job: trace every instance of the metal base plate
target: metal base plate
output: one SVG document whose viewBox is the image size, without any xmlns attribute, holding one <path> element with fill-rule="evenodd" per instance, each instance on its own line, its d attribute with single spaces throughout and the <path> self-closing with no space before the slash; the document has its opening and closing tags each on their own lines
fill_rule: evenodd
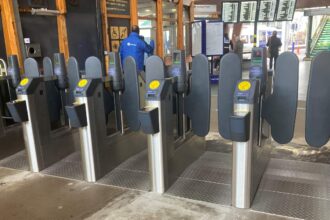
<svg viewBox="0 0 330 220">
<path fill-rule="evenodd" d="M 148 154 L 146 149 L 138 154 L 130 158 L 121 164 L 97 182 L 101 184 L 112 185 L 127 188 L 140 190 L 145 191 L 149 191 L 150 187 L 148 167 Z"/>
<path fill-rule="evenodd" d="M 330 165 L 326 164 L 277 159 L 271 159 L 265 174 L 264 175 L 252 206 L 252 210 L 279 215 L 305 219 L 329 219 L 330 213 Z"/>
<path fill-rule="evenodd" d="M 330 213 L 330 165 L 318 163 L 304 162 L 291 160 L 271 159 L 259 187 L 251 209 L 258 212 L 268 213 L 276 215 L 305 219 L 329 219 Z M 199 159 L 187 168 L 181 176 L 167 192 L 167 194 L 191 199 L 198 200 L 229 206 L 231 205 L 231 165 L 232 155 L 229 153 L 212 152 L 208 151 L 203 154 Z"/>
<path fill-rule="evenodd" d="M 21 151 L 4 159 L 0 161 L 0 167 L 4 167 L 9 168 L 20 170 L 28 171 L 29 169 L 29 163 L 27 159 L 26 151 L 24 150 Z"/>
<path fill-rule="evenodd" d="M 47 168 L 42 171 L 41 172 L 41 173 L 49 175 L 57 176 L 65 178 L 80 180 L 84 180 L 83 173 L 83 171 L 80 152 L 74 152 L 68 156 L 58 162 Z"/>
<path fill-rule="evenodd" d="M 174 184 L 170 188 L 167 192 L 168 194 L 181 197 L 209 202 L 224 205 L 231 205 L 231 162 L 232 158 L 231 154 L 207 151 L 196 161 L 188 167 Z"/>
</svg>

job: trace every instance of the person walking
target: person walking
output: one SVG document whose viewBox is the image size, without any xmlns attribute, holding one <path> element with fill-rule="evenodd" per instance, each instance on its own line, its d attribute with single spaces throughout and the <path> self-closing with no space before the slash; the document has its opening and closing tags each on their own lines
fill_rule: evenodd
<svg viewBox="0 0 330 220">
<path fill-rule="evenodd" d="M 122 41 L 119 50 L 122 64 L 124 64 L 125 59 L 129 56 L 133 57 L 136 63 L 137 67 L 137 71 L 144 79 L 144 54 L 147 53 L 148 55 L 152 55 L 154 50 L 154 42 L 155 41 L 151 40 L 150 45 L 145 42 L 143 36 L 139 35 L 140 30 L 138 26 L 137 25 L 133 25 L 131 29 L 131 32 L 129 36 Z"/>
<path fill-rule="evenodd" d="M 242 63 L 243 57 L 243 49 L 244 45 L 242 41 L 241 40 L 240 36 L 236 36 L 235 39 L 234 49 L 234 53 L 236 53 L 240 58 Z"/>
<path fill-rule="evenodd" d="M 277 31 L 273 31 L 272 35 L 268 40 L 267 44 L 269 56 L 270 57 L 269 66 L 270 69 L 273 69 L 273 64 L 274 62 L 274 67 L 276 67 L 276 61 L 279 54 L 279 49 L 282 45 L 281 39 L 277 37 Z"/>
</svg>

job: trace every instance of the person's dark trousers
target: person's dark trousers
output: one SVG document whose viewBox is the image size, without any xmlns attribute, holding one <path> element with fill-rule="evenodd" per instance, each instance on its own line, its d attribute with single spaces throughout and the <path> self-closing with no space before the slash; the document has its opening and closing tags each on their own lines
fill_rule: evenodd
<svg viewBox="0 0 330 220">
<path fill-rule="evenodd" d="M 278 55 L 277 54 L 275 55 L 271 55 L 269 64 L 269 68 L 272 69 L 273 67 L 273 59 L 274 61 L 274 67 L 276 67 L 276 62 Z"/>
</svg>

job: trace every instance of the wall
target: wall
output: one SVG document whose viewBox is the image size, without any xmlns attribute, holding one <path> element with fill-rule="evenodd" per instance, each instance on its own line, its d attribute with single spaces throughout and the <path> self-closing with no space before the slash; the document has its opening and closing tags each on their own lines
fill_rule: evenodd
<svg viewBox="0 0 330 220">
<path fill-rule="evenodd" d="M 58 37 L 57 25 L 57 21 L 55 16 L 40 16 L 32 15 L 28 12 L 21 12 L 20 15 L 23 37 L 24 38 L 30 38 L 31 43 L 35 43 L 40 44 L 42 57 L 36 59 L 41 66 L 42 60 L 44 56 L 53 57 L 53 54 L 59 52 Z M 18 3 L 20 9 L 25 8 L 29 8 L 28 0 L 19 0 Z M 46 5 L 48 9 L 56 9 L 55 1 L 46 1 L 47 5 Z"/>
<path fill-rule="evenodd" d="M 76 57 L 78 61 L 80 69 L 84 69 L 84 64 L 86 59 L 90 56 L 95 56 L 102 60 L 100 61 L 104 64 L 103 48 L 102 41 L 103 43 L 102 34 L 102 26 L 100 22 L 101 17 L 100 12 L 100 4 L 99 0 L 94 1 L 86 0 L 81 0 L 76 4 L 71 4 L 70 1 L 67 1 L 67 14 L 66 18 L 69 48 L 70 56 Z"/>
<path fill-rule="evenodd" d="M 47 16 L 33 16 L 29 14 L 25 13 L 21 13 L 21 22 L 22 26 L 23 38 L 30 38 L 31 43 L 36 43 L 40 44 L 42 57 L 48 56 L 49 57 L 53 57 L 53 54 L 59 52 L 58 39 L 57 22 L 56 17 L 52 16 L 53 17 Z M 42 61 L 42 58 L 36 58 L 40 65 Z"/>
</svg>

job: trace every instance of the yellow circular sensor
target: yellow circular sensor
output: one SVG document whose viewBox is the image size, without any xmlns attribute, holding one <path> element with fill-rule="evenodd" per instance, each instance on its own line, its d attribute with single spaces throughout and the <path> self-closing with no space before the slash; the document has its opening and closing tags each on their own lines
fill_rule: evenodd
<svg viewBox="0 0 330 220">
<path fill-rule="evenodd" d="M 154 80 L 150 82 L 149 87 L 150 89 L 154 90 L 158 89 L 160 85 L 160 81 L 156 80 Z"/>
<path fill-rule="evenodd" d="M 87 79 L 81 79 L 78 84 L 79 87 L 85 87 L 87 85 L 88 81 Z"/>
<path fill-rule="evenodd" d="M 20 85 L 23 86 L 27 85 L 29 83 L 29 79 L 27 78 L 25 78 L 21 80 Z"/>
<path fill-rule="evenodd" d="M 243 81 L 238 84 L 238 89 L 241 91 L 248 91 L 251 87 L 251 83 L 248 81 Z"/>
</svg>

